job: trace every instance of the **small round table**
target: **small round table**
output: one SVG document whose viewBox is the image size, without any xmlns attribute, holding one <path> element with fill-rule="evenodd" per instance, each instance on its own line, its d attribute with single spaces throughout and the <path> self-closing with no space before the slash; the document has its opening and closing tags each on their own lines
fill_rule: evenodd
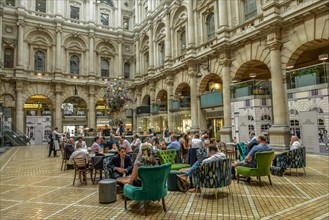
<svg viewBox="0 0 329 220">
<path fill-rule="evenodd" d="M 122 184 L 126 184 L 130 183 L 131 177 L 132 176 L 124 176 L 126 177 L 121 177 L 117 178 L 117 182 L 118 182 Z"/>
</svg>

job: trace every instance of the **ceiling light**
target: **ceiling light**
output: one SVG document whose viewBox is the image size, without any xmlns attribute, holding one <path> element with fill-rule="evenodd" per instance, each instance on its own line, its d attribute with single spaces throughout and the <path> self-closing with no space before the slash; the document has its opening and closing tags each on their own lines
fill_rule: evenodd
<svg viewBox="0 0 329 220">
<path fill-rule="evenodd" d="M 288 66 L 287 65 L 287 69 L 293 69 L 295 67 L 292 65 Z"/>
<path fill-rule="evenodd" d="M 328 54 L 321 54 L 320 56 L 319 54 L 319 59 L 320 61 L 324 61 L 328 59 Z"/>
<path fill-rule="evenodd" d="M 251 78 L 255 78 L 257 76 L 256 73 L 250 73 L 249 76 Z"/>
</svg>

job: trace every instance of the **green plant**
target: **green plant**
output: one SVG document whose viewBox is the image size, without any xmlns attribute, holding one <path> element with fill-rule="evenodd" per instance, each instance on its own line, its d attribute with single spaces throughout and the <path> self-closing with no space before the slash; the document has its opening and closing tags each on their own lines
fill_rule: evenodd
<svg viewBox="0 0 329 220">
<path fill-rule="evenodd" d="M 301 76 L 311 74 L 316 74 L 320 73 L 320 70 L 316 67 L 308 67 L 310 68 L 306 68 L 298 70 L 294 73 L 294 76 Z"/>
</svg>

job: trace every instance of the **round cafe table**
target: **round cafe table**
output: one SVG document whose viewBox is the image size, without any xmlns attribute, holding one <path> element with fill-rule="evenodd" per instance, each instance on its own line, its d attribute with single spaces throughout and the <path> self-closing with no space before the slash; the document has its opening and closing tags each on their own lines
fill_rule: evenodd
<svg viewBox="0 0 329 220">
<path fill-rule="evenodd" d="M 126 177 L 121 177 L 117 178 L 117 182 L 118 182 L 122 184 L 128 184 L 130 182 L 131 178 L 130 176 L 124 176 Z"/>
</svg>

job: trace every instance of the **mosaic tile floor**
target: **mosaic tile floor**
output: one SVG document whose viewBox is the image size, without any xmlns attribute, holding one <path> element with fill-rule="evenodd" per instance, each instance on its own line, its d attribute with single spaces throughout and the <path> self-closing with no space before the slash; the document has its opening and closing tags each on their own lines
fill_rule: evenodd
<svg viewBox="0 0 329 220">
<path fill-rule="evenodd" d="M 267 178 L 263 178 L 263 188 L 255 181 L 249 184 L 243 181 L 238 185 L 235 179 L 230 187 L 222 188 L 216 200 L 213 190 L 208 189 L 201 194 L 170 192 L 166 198 L 167 212 L 163 212 L 160 202 L 150 202 L 147 218 L 144 216 L 143 203 L 128 201 L 128 210 L 124 210 L 124 202 L 120 193 L 115 203 L 107 204 L 99 204 L 98 197 L 97 185 L 92 185 L 90 179 L 87 186 L 82 185 L 76 180 L 76 185 L 72 187 L 73 177 L 73 171 L 60 171 L 61 157 L 47 157 L 47 145 L 31 145 L 33 146 L 11 148 L 4 153 L 0 154 L 0 219 L 101 219 L 237 219 L 329 219 L 329 156 L 307 155 L 306 175 L 303 174 L 302 169 L 298 170 L 298 177 L 294 169 L 291 175 L 287 173 L 282 177 L 272 176 L 273 186 L 269 185 Z"/>
</svg>

